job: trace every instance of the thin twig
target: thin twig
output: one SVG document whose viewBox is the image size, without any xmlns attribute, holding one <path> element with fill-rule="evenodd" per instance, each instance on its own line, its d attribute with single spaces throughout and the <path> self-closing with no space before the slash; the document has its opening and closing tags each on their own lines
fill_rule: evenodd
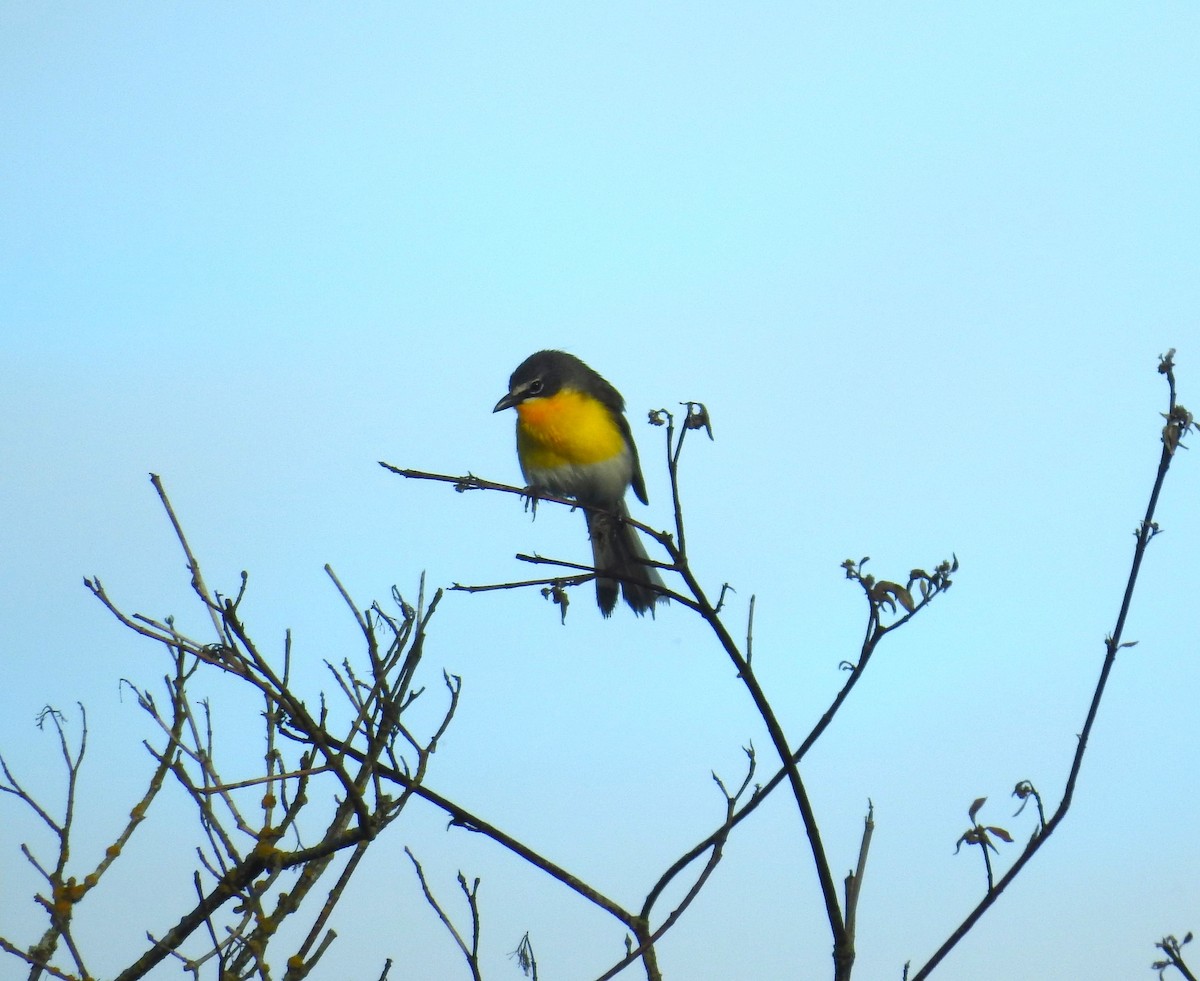
<svg viewBox="0 0 1200 981">
<path fill-rule="evenodd" d="M 856 869 L 847 875 L 845 885 L 846 930 L 849 943 L 853 945 L 855 940 L 857 911 L 865 870 L 866 863 L 874 828 L 874 818 L 873 803 L 868 800 L 868 810 L 864 822 L 864 827 Z"/>
<path fill-rule="evenodd" d="M 478 888 L 479 880 L 475 879 L 475 890 L 469 890 L 464 875 L 459 871 L 458 879 L 461 887 L 468 900 L 472 917 L 472 942 L 469 946 L 432 893 L 420 864 L 409 847 L 405 845 L 405 850 L 414 868 L 427 902 L 435 912 L 454 940 L 466 960 L 474 981 L 481 981 L 481 976 L 478 959 L 479 922 L 476 893 Z"/>
<path fill-rule="evenodd" d="M 1032 838 L 1011 866 L 920 969 L 912 977 L 912 981 L 923 981 L 970 930 L 1045 843 L 1064 820 L 1070 808 L 1090 736 L 1118 651 L 1124 646 L 1121 639 L 1147 546 L 1157 532 L 1154 516 L 1166 475 L 1180 440 L 1192 427 L 1191 415 L 1176 404 L 1172 351 L 1162 358 L 1159 371 L 1166 375 L 1169 387 L 1168 423 L 1163 432 L 1163 446 L 1154 482 L 1144 516 L 1135 533 L 1136 542 L 1130 570 L 1113 632 L 1105 639 L 1105 654 L 1101 669 L 1077 743 L 1061 802 L 1047 821 L 1039 834 Z"/>
<path fill-rule="evenodd" d="M 159 475 L 151 473 L 150 478 L 170 521 L 186 557 L 194 591 L 202 600 L 210 615 L 218 643 L 223 643 L 225 639 L 217 606 L 204 581 L 199 564 L 189 544 L 171 503 L 167 495 Z"/>
</svg>

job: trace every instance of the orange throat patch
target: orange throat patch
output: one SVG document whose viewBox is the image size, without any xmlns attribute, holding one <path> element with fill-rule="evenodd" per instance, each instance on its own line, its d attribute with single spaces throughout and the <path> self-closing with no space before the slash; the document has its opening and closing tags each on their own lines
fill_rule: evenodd
<svg viewBox="0 0 1200 981">
<path fill-rule="evenodd" d="M 518 451 L 524 468 L 551 469 L 561 466 L 584 465 L 606 461 L 626 451 L 626 438 L 608 407 L 598 400 L 577 390 L 564 389 L 550 397 L 528 399 L 516 405 Z"/>
</svg>

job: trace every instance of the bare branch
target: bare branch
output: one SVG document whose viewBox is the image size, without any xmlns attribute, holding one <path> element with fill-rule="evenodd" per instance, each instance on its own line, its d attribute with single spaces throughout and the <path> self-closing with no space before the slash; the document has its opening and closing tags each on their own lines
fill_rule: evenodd
<svg viewBox="0 0 1200 981">
<path fill-rule="evenodd" d="M 1192 416 L 1176 404 L 1173 356 L 1173 349 L 1160 359 L 1159 371 L 1166 376 L 1169 388 L 1168 424 L 1164 429 L 1162 451 L 1145 513 L 1135 533 L 1136 543 L 1129 573 L 1113 631 L 1105 640 L 1105 653 L 1100 672 L 1079 737 L 1060 803 L 1038 834 L 1034 836 L 1011 866 L 931 957 L 912 977 L 912 981 L 923 981 L 969 931 L 1050 837 L 1065 818 L 1070 808 L 1090 736 L 1118 651 L 1123 648 L 1122 635 L 1133 597 L 1140 569 L 1148 544 L 1157 532 L 1154 516 L 1160 493 L 1175 452 L 1182 439 L 1193 427 Z"/>
<path fill-rule="evenodd" d="M 460 870 L 458 877 L 459 884 L 468 901 L 472 920 L 472 943 L 468 945 L 445 911 L 438 902 L 431 891 L 421 866 L 409 847 L 405 845 L 405 851 L 412 863 L 427 902 L 435 912 L 454 940 L 467 962 L 473 981 L 482 981 L 478 957 L 479 921 L 477 902 L 478 878 L 474 881 L 473 889 L 467 887 L 465 877 Z"/>
</svg>

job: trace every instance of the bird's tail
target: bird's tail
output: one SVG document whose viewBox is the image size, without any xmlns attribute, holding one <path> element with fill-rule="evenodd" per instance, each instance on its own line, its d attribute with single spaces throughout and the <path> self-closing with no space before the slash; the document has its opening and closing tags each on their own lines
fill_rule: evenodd
<svg viewBox="0 0 1200 981">
<path fill-rule="evenodd" d="M 586 512 L 587 521 L 597 575 L 596 582 L 597 602 L 605 617 L 611 616 L 616 604 L 619 590 L 636 614 L 653 613 L 656 602 L 667 599 L 660 590 L 665 586 L 655 568 L 648 564 L 649 560 L 636 529 L 619 519 L 628 517 L 627 507 L 622 501 L 613 514 L 590 511 Z"/>
</svg>

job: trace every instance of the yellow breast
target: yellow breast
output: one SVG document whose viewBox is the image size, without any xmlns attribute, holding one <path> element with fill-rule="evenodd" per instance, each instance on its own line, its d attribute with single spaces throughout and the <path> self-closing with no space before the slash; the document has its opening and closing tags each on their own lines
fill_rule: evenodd
<svg viewBox="0 0 1200 981">
<path fill-rule="evenodd" d="M 550 397 L 529 399 L 515 406 L 518 415 L 517 432 L 518 450 L 523 467 L 541 470 L 568 465 L 583 465 L 605 461 L 622 453 L 626 450 L 625 438 L 608 408 L 598 400 L 575 390 L 565 389 Z"/>
</svg>

